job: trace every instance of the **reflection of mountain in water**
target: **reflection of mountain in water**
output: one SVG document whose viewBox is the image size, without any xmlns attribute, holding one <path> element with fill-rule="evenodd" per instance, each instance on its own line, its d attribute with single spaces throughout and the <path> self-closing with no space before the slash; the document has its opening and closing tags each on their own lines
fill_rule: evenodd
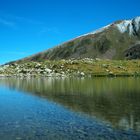
<svg viewBox="0 0 140 140">
<path fill-rule="evenodd" d="M 59 103 L 75 111 L 82 112 L 87 114 L 92 115 L 109 122 L 113 124 L 115 127 L 119 127 L 125 129 L 134 129 L 140 131 L 140 89 L 139 85 L 140 79 L 132 78 L 117 78 L 113 79 L 109 78 L 81 79 L 44 79 L 10 79 L 1 79 L 0 84 L 4 84 L 11 88 L 29 92 L 38 96 L 41 96 L 48 99 Z"/>
</svg>

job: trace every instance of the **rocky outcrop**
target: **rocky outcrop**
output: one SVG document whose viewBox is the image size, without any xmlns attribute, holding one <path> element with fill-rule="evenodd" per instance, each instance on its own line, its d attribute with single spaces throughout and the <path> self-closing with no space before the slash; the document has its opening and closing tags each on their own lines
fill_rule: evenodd
<svg viewBox="0 0 140 140">
<path fill-rule="evenodd" d="M 140 44 L 135 44 L 137 45 L 132 46 L 128 49 L 125 51 L 126 60 L 127 59 L 140 59 Z"/>
</svg>

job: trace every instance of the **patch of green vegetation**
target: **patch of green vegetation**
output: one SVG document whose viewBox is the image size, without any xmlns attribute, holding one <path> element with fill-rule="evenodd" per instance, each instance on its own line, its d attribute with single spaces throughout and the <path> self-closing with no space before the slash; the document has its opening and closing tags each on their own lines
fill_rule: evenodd
<svg viewBox="0 0 140 140">
<path fill-rule="evenodd" d="M 53 75 L 54 76 L 59 74 L 59 76 L 105 76 L 140 76 L 140 60 L 107 60 L 93 59 L 85 58 L 87 59 L 83 59 L 77 60 L 78 59 L 62 60 L 55 61 L 48 60 L 40 62 L 20 62 L 2 66 L 0 68 L 0 74 L 2 75 L 6 75 L 10 76 L 15 75 L 23 75 L 23 76 L 27 74 L 30 76 L 34 75 L 35 76 L 49 76 Z"/>
<path fill-rule="evenodd" d="M 111 43 L 110 42 L 106 37 L 102 37 L 102 39 L 98 40 L 95 44 L 95 49 L 97 50 L 102 54 L 106 52 L 110 47 Z"/>
</svg>

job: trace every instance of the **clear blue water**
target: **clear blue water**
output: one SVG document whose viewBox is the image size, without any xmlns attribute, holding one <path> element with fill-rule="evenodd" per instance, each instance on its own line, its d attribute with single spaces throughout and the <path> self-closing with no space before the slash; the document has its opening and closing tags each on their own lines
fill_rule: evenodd
<svg viewBox="0 0 140 140">
<path fill-rule="evenodd" d="M 6 78 L 4 79 L 0 79 L 0 140 L 69 140 L 140 140 L 140 101 L 140 89 L 138 85 L 140 81 L 140 79 L 131 78 L 119 79 L 108 79 L 104 78 L 96 79 L 33 79 L 26 79 Z"/>
</svg>

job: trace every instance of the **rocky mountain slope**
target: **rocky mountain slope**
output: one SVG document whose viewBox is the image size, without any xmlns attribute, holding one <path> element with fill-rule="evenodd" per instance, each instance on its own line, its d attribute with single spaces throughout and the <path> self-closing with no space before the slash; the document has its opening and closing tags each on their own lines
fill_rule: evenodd
<svg viewBox="0 0 140 140">
<path fill-rule="evenodd" d="M 34 55 L 27 58 L 21 60 L 23 61 L 27 60 L 28 61 L 40 61 L 49 59 L 50 60 L 69 59 L 73 58 L 77 59 L 86 58 L 91 58 L 112 59 L 139 59 L 140 57 L 140 17 L 137 17 L 131 20 L 123 20 L 115 22 L 111 24 L 93 32 L 80 36 L 67 42 L 45 51 Z"/>
</svg>

